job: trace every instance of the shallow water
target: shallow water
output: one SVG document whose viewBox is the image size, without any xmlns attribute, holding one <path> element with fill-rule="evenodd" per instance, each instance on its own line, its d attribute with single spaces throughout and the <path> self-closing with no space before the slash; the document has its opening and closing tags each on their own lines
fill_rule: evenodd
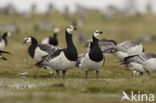
<svg viewBox="0 0 156 103">
<path fill-rule="evenodd" d="M 43 86 L 47 86 L 52 84 L 53 83 L 49 81 L 56 81 L 53 79 L 33 79 L 25 78 L 27 79 L 19 78 L 0 78 L 0 88 L 4 88 L 19 89 L 26 89 L 38 87 Z M 124 81 L 127 79 L 121 79 L 123 78 L 120 79 L 109 78 L 105 79 L 88 79 L 89 81 L 91 80 L 110 81 L 114 82 L 119 81 Z M 84 79 L 67 79 L 64 81 L 71 81 L 82 82 L 87 80 Z M 55 80 L 58 81 L 60 80 Z"/>
</svg>

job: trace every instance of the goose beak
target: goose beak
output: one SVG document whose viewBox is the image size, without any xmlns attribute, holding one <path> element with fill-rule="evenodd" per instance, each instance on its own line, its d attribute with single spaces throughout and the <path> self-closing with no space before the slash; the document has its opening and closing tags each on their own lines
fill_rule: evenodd
<svg viewBox="0 0 156 103">
<path fill-rule="evenodd" d="M 75 28 L 74 26 L 74 30 L 77 30 L 76 26 Z"/>
<path fill-rule="evenodd" d="M 25 41 L 22 43 L 25 44 L 27 42 Z"/>
<path fill-rule="evenodd" d="M 100 31 L 99 30 L 99 34 L 102 34 L 104 32 Z"/>
</svg>

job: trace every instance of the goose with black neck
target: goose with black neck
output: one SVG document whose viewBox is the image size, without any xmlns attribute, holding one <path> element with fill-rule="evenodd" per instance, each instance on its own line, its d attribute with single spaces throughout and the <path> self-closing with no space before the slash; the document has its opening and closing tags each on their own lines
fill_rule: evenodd
<svg viewBox="0 0 156 103">
<path fill-rule="evenodd" d="M 60 30 L 59 28 L 55 28 L 54 31 L 54 32 L 53 36 L 48 37 L 44 38 L 41 42 L 41 44 L 48 44 L 56 46 L 58 46 L 59 42 L 58 43 L 57 35 L 59 34 Z"/>
<path fill-rule="evenodd" d="M 43 67 L 49 66 L 54 69 L 57 73 L 57 78 L 59 78 L 59 72 L 62 71 L 63 77 L 64 80 L 65 78 L 65 74 L 67 70 L 72 68 L 76 63 L 78 57 L 77 50 L 73 42 L 72 37 L 73 31 L 74 31 L 77 29 L 73 26 L 68 26 L 65 31 L 65 35 L 66 39 L 67 47 L 62 49 L 59 49 L 53 53 L 48 55 L 49 56 L 45 56 L 40 62 L 36 63 L 37 66 L 45 66 Z"/>
<path fill-rule="evenodd" d="M 47 44 L 38 44 L 38 43 L 37 39 L 31 36 L 27 36 L 29 37 L 26 37 L 23 43 L 25 44 L 26 43 L 31 43 L 31 44 L 28 49 L 28 52 L 31 57 L 37 62 L 41 60 L 42 58 L 43 57 L 49 54 L 50 53 L 51 53 L 57 50 L 58 48 L 54 46 Z"/>
<path fill-rule="evenodd" d="M 2 37 L 0 39 L 0 50 L 2 50 L 7 46 L 8 42 L 7 37 L 12 35 L 11 34 L 10 32 L 6 32 L 4 33 L 3 33 Z"/>
<path fill-rule="evenodd" d="M 102 32 L 98 30 L 95 31 L 97 32 L 94 32 L 92 36 L 93 42 L 90 42 L 89 50 L 85 53 L 80 55 L 79 55 L 78 59 L 76 63 L 76 66 L 81 68 L 85 71 L 86 79 L 88 79 L 88 71 L 96 71 L 96 75 L 98 79 L 98 77 L 99 69 L 101 68 L 104 62 L 104 57 L 102 52 L 98 44 L 99 39 L 98 41 L 97 36 L 100 36 L 98 35 L 102 34 Z"/>
</svg>

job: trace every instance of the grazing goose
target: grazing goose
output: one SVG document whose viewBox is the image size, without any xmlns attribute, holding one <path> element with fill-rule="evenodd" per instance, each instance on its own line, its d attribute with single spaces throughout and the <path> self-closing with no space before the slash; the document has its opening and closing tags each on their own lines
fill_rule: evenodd
<svg viewBox="0 0 156 103">
<path fill-rule="evenodd" d="M 125 41 L 119 44 L 114 48 L 112 48 L 105 51 L 113 53 L 121 60 L 124 59 L 124 58 L 132 55 L 136 55 L 141 53 L 144 52 L 144 48 L 143 48 L 142 44 L 134 41 Z"/>
<path fill-rule="evenodd" d="M 96 37 L 101 34 L 103 33 L 99 31 L 98 32 L 96 31 L 93 35 L 92 37 L 93 41 L 94 42 L 90 42 L 90 47 L 88 51 L 86 53 L 79 55 L 78 59 L 76 63 L 76 66 L 81 68 L 85 71 L 86 77 L 87 80 L 88 76 L 88 71 L 96 71 L 97 79 L 98 77 L 98 75 L 100 67 L 102 66 L 104 61 L 104 57 L 100 48 L 98 44 L 98 40 L 99 41 Z"/>
<path fill-rule="evenodd" d="M 63 49 L 59 49 L 53 53 L 49 54 L 49 55 L 44 57 L 40 62 L 36 63 L 37 66 L 42 66 L 46 67 L 48 66 L 54 69 L 57 73 L 57 77 L 59 78 L 59 71 L 62 71 L 63 75 L 63 79 L 65 79 L 65 74 L 67 70 L 73 67 L 76 63 L 78 56 L 76 48 L 73 43 L 72 36 L 72 32 L 77 29 L 73 26 L 68 26 L 65 31 L 66 39 L 67 47 Z"/>
<path fill-rule="evenodd" d="M 28 52 L 29 54 L 36 62 L 41 61 L 42 57 L 48 55 L 48 54 L 53 52 L 57 50 L 58 48 L 54 46 L 47 44 L 38 44 L 38 42 L 34 37 L 30 36 L 26 37 L 23 43 L 31 43 L 31 44 L 28 49 Z"/>
<path fill-rule="evenodd" d="M 3 33 L 2 37 L 0 39 L 0 50 L 3 50 L 7 45 L 8 41 L 7 40 L 7 36 L 11 36 L 11 33 L 10 32 L 6 32 L 4 33 Z"/>
<path fill-rule="evenodd" d="M 11 54 L 9 52 L 0 50 L 0 59 L 2 60 L 6 60 L 8 59 L 4 57 L 3 58 L 2 53 Z"/>
<path fill-rule="evenodd" d="M 121 64 L 124 64 L 128 66 L 131 70 L 135 71 L 140 72 L 141 75 L 143 75 L 143 72 L 147 72 L 148 74 L 149 75 L 150 75 L 152 71 L 156 71 L 156 55 L 152 53 L 143 52 L 141 53 L 140 54 L 127 57 L 120 61 Z"/>
<path fill-rule="evenodd" d="M 117 43 L 113 40 L 109 40 L 104 39 L 100 40 L 99 39 L 98 45 L 99 43 L 99 47 L 100 47 L 102 51 L 104 56 L 107 56 L 111 53 L 107 52 L 107 48 L 108 49 L 116 47 Z"/>
<path fill-rule="evenodd" d="M 48 44 L 56 46 L 58 46 L 58 43 L 57 36 L 60 31 L 60 29 L 59 28 L 55 28 L 54 31 L 54 33 L 52 37 L 47 37 L 41 41 L 41 44 Z"/>
<path fill-rule="evenodd" d="M 105 50 L 107 51 L 105 52 L 112 53 L 116 56 L 121 60 L 129 56 L 136 55 L 141 53 L 144 52 L 144 48 L 143 48 L 142 44 L 134 41 L 125 41 L 123 42 L 118 44 L 116 47 Z M 135 71 L 133 71 L 133 74 L 135 75 L 138 73 Z"/>
</svg>

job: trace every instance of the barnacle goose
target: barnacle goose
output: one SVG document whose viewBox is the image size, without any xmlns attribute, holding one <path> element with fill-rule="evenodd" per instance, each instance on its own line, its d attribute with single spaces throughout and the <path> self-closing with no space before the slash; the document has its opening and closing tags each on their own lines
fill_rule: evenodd
<svg viewBox="0 0 156 103">
<path fill-rule="evenodd" d="M 38 44 L 38 41 L 36 40 L 37 39 L 31 36 L 29 36 L 25 38 L 23 43 L 25 44 L 26 43 L 31 43 L 31 44 L 28 49 L 28 52 L 29 54 L 36 62 L 41 61 L 42 57 L 48 55 L 48 54 L 53 52 L 57 50 L 59 48 L 48 44 Z"/>
<path fill-rule="evenodd" d="M 113 40 L 109 40 L 104 39 L 100 40 L 99 39 L 98 45 L 99 43 L 99 47 L 100 47 L 102 51 L 104 56 L 107 56 L 111 53 L 107 52 L 107 48 L 108 49 L 116 47 L 117 43 Z"/>
<path fill-rule="evenodd" d="M 103 33 L 99 31 L 95 31 L 97 32 L 94 32 L 92 37 L 93 41 L 94 42 L 90 42 L 89 51 L 86 52 L 86 53 L 79 55 L 78 59 L 76 63 L 76 66 L 82 68 L 85 72 L 86 76 L 86 80 L 88 77 L 88 71 L 96 71 L 97 79 L 98 77 L 98 75 L 100 67 L 102 66 L 104 61 L 104 57 L 102 52 L 98 44 L 98 40 L 99 41 L 96 37 L 101 34 Z"/>
<path fill-rule="evenodd" d="M 41 44 L 48 44 L 56 46 L 58 46 L 58 43 L 57 36 L 60 31 L 60 29 L 59 28 L 55 28 L 54 31 L 54 33 L 52 37 L 47 37 L 41 41 Z"/>
<path fill-rule="evenodd" d="M 108 49 L 108 50 L 105 51 L 110 52 L 114 54 L 120 59 L 122 60 L 123 59 L 126 57 L 133 55 L 136 55 L 141 53 L 144 52 L 144 48 L 143 48 L 142 44 L 135 41 L 125 41 L 123 42 L 118 44 L 116 47 Z"/>
<path fill-rule="evenodd" d="M 107 49 L 106 52 L 111 53 L 112 53 L 116 56 L 121 60 L 129 56 L 136 55 L 141 53 L 144 52 L 144 49 L 141 43 L 134 41 L 125 41 L 121 43 L 120 42 L 117 46 L 116 44 L 116 47 Z M 138 73 L 135 71 L 133 71 L 133 74 L 135 75 Z"/>
<path fill-rule="evenodd" d="M 6 60 L 8 59 L 2 56 L 3 53 L 10 54 L 9 52 L 0 50 L 0 59 L 2 60 Z"/>
<path fill-rule="evenodd" d="M 3 50 L 7 45 L 8 41 L 7 40 L 7 36 L 11 36 L 11 33 L 10 32 L 6 32 L 4 33 L 3 33 L 2 37 L 0 39 L 0 50 Z"/>
<path fill-rule="evenodd" d="M 134 71 L 140 72 L 141 75 L 143 75 L 143 72 L 147 72 L 148 74 L 149 75 L 150 75 L 152 71 L 156 71 L 156 55 L 152 53 L 144 52 L 140 53 L 140 54 L 127 57 L 120 61 L 120 63 L 128 66 L 129 68 L 130 69 Z"/>
<path fill-rule="evenodd" d="M 63 77 L 64 80 L 65 78 L 65 74 L 67 70 L 73 67 L 76 63 L 78 56 L 76 48 L 74 45 L 72 38 L 72 32 L 77 29 L 73 26 L 68 26 L 65 31 L 66 39 L 67 47 L 63 49 L 59 49 L 53 53 L 49 54 L 49 55 L 44 57 L 40 62 L 36 63 L 37 66 L 42 66 L 46 67 L 48 66 L 54 69 L 57 73 L 57 77 L 59 78 L 59 71 L 62 71 Z"/>
<path fill-rule="evenodd" d="M 99 38 L 98 43 L 98 44 L 102 51 L 104 56 L 106 56 L 110 54 L 110 52 L 106 52 L 110 49 L 116 47 L 117 44 L 116 41 L 112 40 L 102 39 L 100 40 Z M 85 45 L 87 48 L 88 46 L 88 45 L 91 41 L 92 43 L 92 40 L 88 40 L 86 44 Z M 99 32 L 99 30 L 96 30 L 96 32 Z"/>
</svg>

